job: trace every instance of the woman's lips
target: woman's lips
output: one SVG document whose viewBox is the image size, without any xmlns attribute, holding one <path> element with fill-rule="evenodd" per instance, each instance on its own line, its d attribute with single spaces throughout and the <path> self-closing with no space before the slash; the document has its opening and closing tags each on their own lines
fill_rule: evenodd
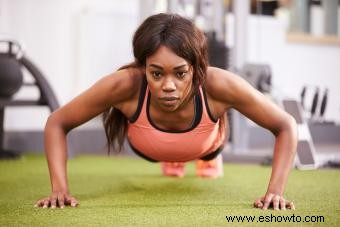
<svg viewBox="0 0 340 227">
<path fill-rule="evenodd" d="M 179 98 L 174 96 L 169 96 L 165 97 L 161 97 L 160 99 L 162 103 L 166 106 L 172 106 L 176 104 L 178 102 Z"/>
</svg>

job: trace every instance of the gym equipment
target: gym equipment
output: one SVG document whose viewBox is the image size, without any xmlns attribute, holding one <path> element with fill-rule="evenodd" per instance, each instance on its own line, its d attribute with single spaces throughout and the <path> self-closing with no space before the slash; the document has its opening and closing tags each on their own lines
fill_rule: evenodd
<svg viewBox="0 0 340 227">
<path fill-rule="evenodd" d="M 321 102 L 319 117 L 322 119 L 324 118 L 324 115 L 327 104 L 328 98 L 328 90 L 327 87 L 324 91 L 324 92 Z"/>
<path fill-rule="evenodd" d="M 250 84 L 258 90 L 263 93 L 270 93 L 272 88 L 272 84 L 271 80 L 272 74 L 271 68 L 269 65 L 263 64 L 254 64 L 246 63 L 242 69 L 240 73 Z"/>
<path fill-rule="evenodd" d="M 300 102 L 303 109 L 306 109 L 305 104 L 305 100 L 307 88 L 306 86 L 303 86 L 300 96 Z"/>
<path fill-rule="evenodd" d="M 310 114 L 310 120 L 313 122 L 325 122 L 324 117 L 325 112 L 326 110 L 328 99 L 328 92 L 329 92 L 328 88 L 323 89 L 323 94 L 321 98 L 321 89 L 317 86 L 303 86 L 302 90 L 300 94 L 300 100 L 303 110 Z M 306 99 L 307 93 L 310 89 L 314 89 L 314 93 L 312 97 L 310 108 L 306 105 Z"/>
<path fill-rule="evenodd" d="M 50 85 L 41 72 L 24 54 L 22 47 L 17 41 L 8 39 L 0 39 L 1 50 L 0 57 L 0 159 L 9 158 L 16 158 L 20 156 L 18 152 L 4 149 L 4 128 L 5 106 L 48 106 L 51 112 L 59 108 L 59 103 Z M 15 100 L 11 97 L 23 86 L 36 86 L 40 93 L 40 97 L 36 100 Z M 22 68 L 25 68 L 30 73 L 34 80 L 34 83 L 27 83 L 23 82 L 23 74 Z"/>
<path fill-rule="evenodd" d="M 228 69 L 229 67 L 229 49 L 223 42 L 218 40 L 215 32 L 211 32 L 209 33 L 205 33 L 206 36 L 208 41 L 208 48 L 209 62 L 211 66 L 218 67 L 224 69 Z"/>
<path fill-rule="evenodd" d="M 314 144 L 307 122 L 304 118 L 302 108 L 299 102 L 295 100 L 283 100 L 283 105 L 285 110 L 294 117 L 298 125 L 298 135 L 297 154 L 295 162 L 296 167 L 303 170 L 308 169 L 314 169 L 320 167 L 333 167 L 340 168 L 340 159 L 338 155 L 332 154 L 324 154 L 316 153 Z M 326 89 L 323 98 L 324 103 L 326 103 L 327 97 L 328 89 Z"/>
<path fill-rule="evenodd" d="M 318 167 L 317 165 L 315 147 L 309 130 L 308 125 L 302 113 L 303 113 L 300 103 L 295 100 L 283 100 L 283 106 L 286 112 L 293 116 L 296 121 L 298 125 L 298 135 L 297 154 L 295 163 L 298 169 L 314 169 Z"/>
<path fill-rule="evenodd" d="M 316 89 L 313 97 L 311 109 L 311 118 L 314 118 L 316 113 L 316 110 L 318 106 L 319 94 L 319 87 L 316 87 Z"/>
<path fill-rule="evenodd" d="M 20 68 L 20 63 L 13 57 L 5 57 L 9 54 L 4 53 L 0 53 L 0 70 L 1 68 L 0 75 L 0 97 L 4 97 L 9 98 L 19 90 L 22 85 L 23 81 L 23 76 L 22 72 Z M 9 50 L 10 53 L 13 50 Z"/>
</svg>

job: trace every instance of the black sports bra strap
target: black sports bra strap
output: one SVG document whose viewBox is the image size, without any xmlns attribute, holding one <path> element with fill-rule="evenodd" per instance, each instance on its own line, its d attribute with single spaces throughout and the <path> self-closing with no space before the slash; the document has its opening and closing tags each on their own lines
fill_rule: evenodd
<svg viewBox="0 0 340 227">
<path fill-rule="evenodd" d="M 142 109 L 143 104 L 146 92 L 147 87 L 147 83 L 146 76 L 144 76 L 143 80 L 142 80 L 140 92 L 138 102 L 137 108 L 135 112 L 131 118 L 129 118 L 129 122 L 132 123 L 136 122 L 139 116 Z"/>
</svg>

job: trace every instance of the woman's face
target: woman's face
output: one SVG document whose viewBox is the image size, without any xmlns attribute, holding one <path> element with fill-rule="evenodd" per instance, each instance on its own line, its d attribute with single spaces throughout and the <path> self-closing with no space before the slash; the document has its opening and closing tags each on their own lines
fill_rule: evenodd
<svg viewBox="0 0 340 227">
<path fill-rule="evenodd" d="M 146 59 L 146 76 L 151 94 L 152 103 L 162 110 L 168 112 L 176 111 L 186 99 L 190 92 L 192 88 L 193 74 L 192 66 L 183 58 L 176 55 L 173 51 L 168 48 L 164 46 L 160 46 L 158 50 L 152 55 Z"/>
</svg>

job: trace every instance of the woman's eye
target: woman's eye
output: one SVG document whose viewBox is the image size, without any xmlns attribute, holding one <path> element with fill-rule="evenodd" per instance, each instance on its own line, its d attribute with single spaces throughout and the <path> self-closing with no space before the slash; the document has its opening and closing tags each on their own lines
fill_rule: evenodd
<svg viewBox="0 0 340 227">
<path fill-rule="evenodd" d="M 159 79 L 161 77 L 161 73 L 156 71 L 157 72 L 151 72 L 152 76 L 156 79 Z"/>
<path fill-rule="evenodd" d="M 181 71 L 183 72 L 177 72 L 176 75 L 178 78 L 184 78 L 187 72 Z"/>
</svg>

